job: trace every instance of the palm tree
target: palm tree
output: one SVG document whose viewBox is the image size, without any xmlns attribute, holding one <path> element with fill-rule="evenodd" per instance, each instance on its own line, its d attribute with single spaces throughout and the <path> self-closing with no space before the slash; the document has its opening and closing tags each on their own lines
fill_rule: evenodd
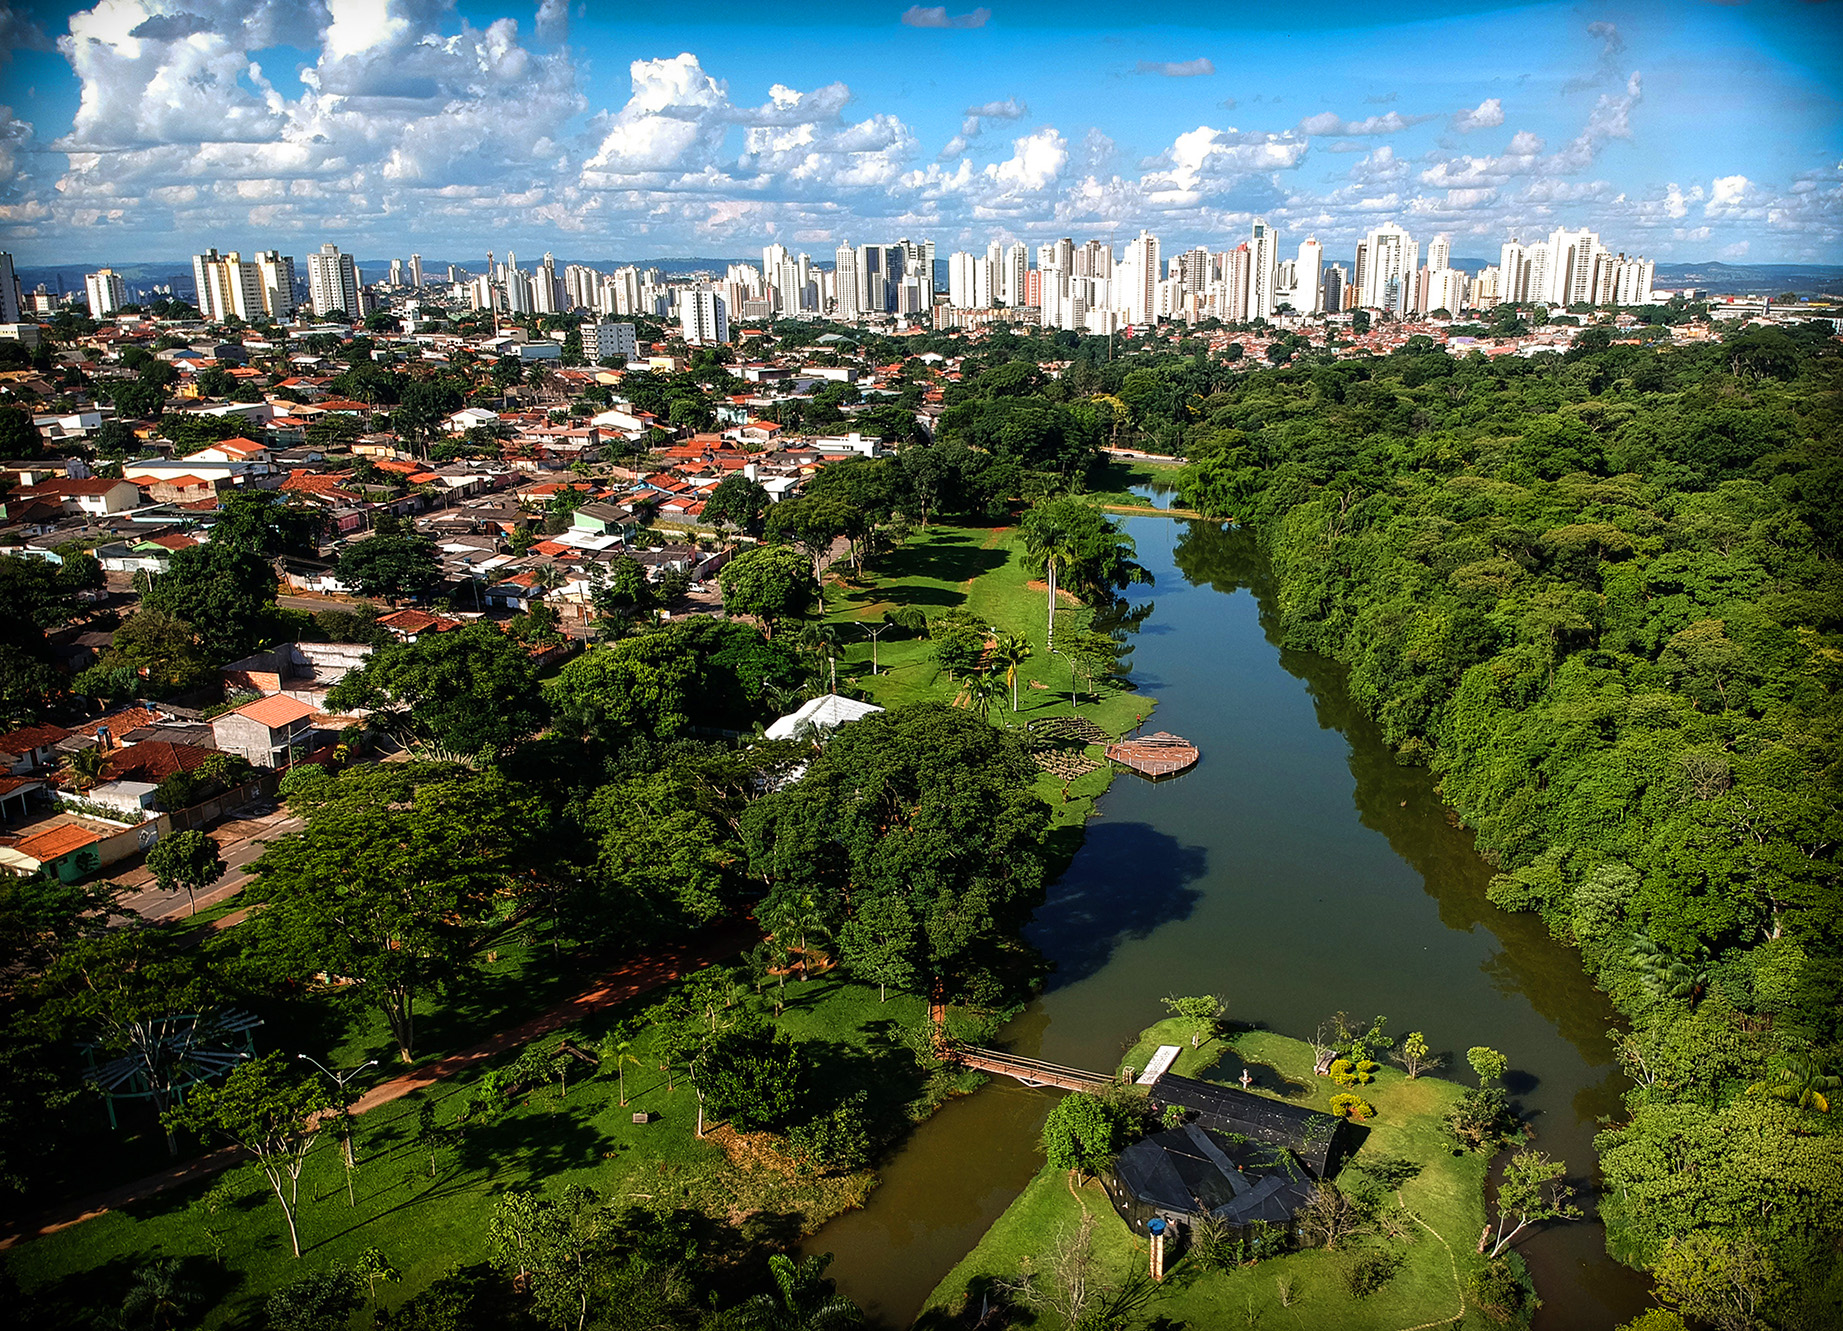
<svg viewBox="0 0 1843 1331">
<path fill-rule="evenodd" d="M 833 1282 L 823 1276 L 831 1254 L 809 1256 L 796 1265 L 788 1256 L 776 1253 L 768 1261 L 775 1287 L 774 1292 L 759 1294 L 739 1307 L 741 1325 L 751 1331 L 841 1331 L 864 1326 L 863 1313 L 850 1300 L 836 1293 Z"/>
<path fill-rule="evenodd" d="M 1756 1083 L 1749 1089 L 1754 1093 L 1785 1101 L 1802 1110 L 1809 1108 L 1825 1114 L 1829 1109 L 1829 1094 L 1843 1087 L 1843 1077 L 1826 1074 L 1817 1059 L 1809 1054 L 1794 1054 L 1778 1070 L 1774 1081 Z"/>
<path fill-rule="evenodd" d="M 70 755 L 65 763 L 75 778 L 79 789 L 86 791 L 100 781 L 108 764 L 110 753 L 99 743 Z"/>
<path fill-rule="evenodd" d="M 1054 650 L 1054 615 L 1056 604 L 1058 576 L 1073 568 L 1079 557 L 1076 545 L 1076 535 L 1071 528 L 1055 519 L 1054 509 L 1048 506 L 1038 506 L 1025 515 L 1021 528 L 1024 540 L 1027 566 L 1046 575 L 1048 608 L 1046 650 Z"/>
<path fill-rule="evenodd" d="M 978 665 L 959 675 L 960 692 L 954 701 L 954 705 L 966 707 L 982 717 L 988 718 L 996 700 L 1002 697 L 1005 690 L 1004 673 L 994 665 L 982 660 Z"/>
<path fill-rule="evenodd" d="M 803 894 L 796 900 L 785 901 L 774 909 L 765 923 L 772 933 L 785 936 L 791 951 L 796 945 L 801 957 L 800 964 L 803 979 L 809 978 L 811 950 L 808 939 L 826 938 L 829 932 L 826 920 L 812 894 Z"/>
<path fill-rule="evenodd" d="M 1019 710 L 1017 686 L 1021 665 L 1034 654 L 1030 643 L 1021 635 L 1001 632 L 992 648 L 987 651 L 987 658 L 996 665 L 1003 667 L 1004 677 L 1011 691 L 1011 710 L 1015 713 Z"/>
<path fill-rule="evenodd" d="M 567 579 L 564 570 L 553 562 L 532 568 L 529 575 L 532 586 L 549 591 L 562 586 Z"/>
</svg>

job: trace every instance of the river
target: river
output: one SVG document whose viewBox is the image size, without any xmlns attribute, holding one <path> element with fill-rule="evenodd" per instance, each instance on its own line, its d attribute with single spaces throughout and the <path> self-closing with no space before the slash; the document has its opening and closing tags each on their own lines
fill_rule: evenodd
<svg viewBox="0 0 1843 1331">
<path fill-rule="evenodd" d="M 1029 937 L 1057 966 L 1047 990 L 1003 1035 L 1016 1052 L 1092 1069 L 1111 1069 L 1137 1032 L 1161 1016 L 1163 995 L 1212 992 L 1225 996 L 1231 1018 L 1303 1037 L 1333 1011 L 1386 1015 L 1395 1036 L 1417 1028 L 1466 1077 L 1463 1050 L 1482 1043 L 1509 1055 L 1509 1088 L 1538 1131 L 1538 1145 L 1586 1176 L 1597 1117 L 1617 1112 L 1622 1084 L 1606 1034 L 1614 1013 L 1537 918 L 1501 913 L 1484 899 L 1491 871 L 1440 802 L 1426 770 L 1399 766 L 1369 720 L 1347 699 L 1341 666 L 1320 656 L 1280 650 L 1266 632 L 1270 611 L 1264 561 L 1249 539 L 1211 523 L 1138 516 L 1124 521 L 1154 577 L 1154 609 L 1137 636 L 1131 677 L 1157 703 L 1156 726 L 1190 738 L 1204 755 L 1192 772 L 1157 785 L 1123 774 L 1103 798 L 1081 849 L 1036 916 Z M 1035 1136 L 1057 1092 L 1029 1090 L 1005 1080 L 943 1107 L 886 1162 L 868 1207 L 832 1221 L 807 1247 L 833 1253 L 839 1287 L 891 1327 L 907 1326 L 937 1282 L 968 1251 L 1040 1166 Z M 1642 1279 L 1604 1256 L 1600 1226 L 1581 1222 L 1538 1233 L 1521 1244 L 1543 1300 L 1540 1331 L 1614 1326 L 1644 1306 Z"/>
</svg>

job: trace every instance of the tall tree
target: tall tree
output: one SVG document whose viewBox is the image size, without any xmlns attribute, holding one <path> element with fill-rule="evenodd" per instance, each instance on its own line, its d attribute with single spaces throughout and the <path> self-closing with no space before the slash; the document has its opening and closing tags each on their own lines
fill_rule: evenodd
<svg viewBox="0 0 1843 1331">
<path fill-rule="evenodd" d="M 490 772 L 482 774 L 437 765 L 393 764 L 345 771 L 307 809 L 304 830 L 271 844 L 254 867 L 260 877 L 251 892 L 267 905 L 250 921 L 266 954 L 298 974 L 326 973 L 349 978 L 384 1017 L 404 1062 L 413 1057 L 416 1003 L 425 993 L 457 978 L 470 962 L 474 940 L 493 900 L 522 862 L 522 835 L 539 821 L 527 794 Z"/>
<path fill-rule="evenodd" d="M 272 1052 L 236 1068 L 220 1086 L 195 1088 L 185 1104 L 164 1115 L 170 1127 L 184 1127 L 227 1140 L 250 1155 L 283 1209 L 295 1258 L 302 1256 L 297 1221 L 299 1176 L 321 1130 L 318 1114 L 327 1107 L 325 1094 L 315 1081 L 298 1075 L 278 1054 Z"/>
<path fill-rule="evenodd" d="M 426 593 L 440 583 L 442 575 L 432 542 L 417 536 L 378 533 L 345 548 L 335 566 L 335 575 L 343 585 L 362 596 L 379 596 L 394 602 Z"/>
<path fill-rule="evenodd" d="M 487 747 L 507 751 L 539 730 L 548 715 L 537 682 L 537 668 L 527 648 L 494 624 L 482 621 L 446 633 L 422 635 L 416 642 L 393 643 L 378 650 L 328 692 L 328 706 L 337 709 L 364 709 L 406 741 L 435 745 L 451 754 L 476 754 Z"/>
<path fill-rule="evenodd" d="M 1091 602 L 1108 597 L 1130 585 L 1151 581 L 1151 575 L 1133 560 L 1134 544 L 1097 504 L 1067 495 L 1046 500 L 1027 511 L 1020 525 L 1028 568 L 1045 576 L 1048 589 L 1048 645 L 1054 649 L 1054 618 L 1059 583 L 1076 596 Z"/>
<path fill-rule="evenodd" d="M 790 548 L 782 546 L 761 546 L 733 558 L 718 575 L 726 612 L 753 615 L 762 625 L 764 636 L 772 641 L 777 624 L 787 617 L 804 613 L 820 595 L 815 574 L 809 573 L 806 561 Z"/>
<path fill-rule="evenodd" d="M 146 863 L 161 891 L 183 890 L 188 894 L 192 914 L 196 915 L 196 894 L 218 880 L 226 869 L 215 840 L 203 831 L 185 830 L 170 834 L 158 841 L 148 853 Z"/>
</svg>

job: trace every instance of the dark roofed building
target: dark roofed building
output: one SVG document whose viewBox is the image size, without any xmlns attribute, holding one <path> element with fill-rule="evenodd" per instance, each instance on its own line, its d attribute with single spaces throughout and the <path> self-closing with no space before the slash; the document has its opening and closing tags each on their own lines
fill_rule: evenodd
<svg viewBox="0 0 1843 1331">
<path fill-rule="evenodd" d="M 1143 1138 L 1120 1152 L 1103 1183 L 1116 1210 L 1135 1233 L 1146 1235 L 1150 1221 L 1160 1217 L 1170 1224 L 1187 1226 L 1207 1216 L 1240 1230 L 1257 1224 L 1290 1226 L 1295 1215 L 1312 1199 L 1316 1183 L 1290 1149 L 1260 1144 L 1192 1123 Z"/>
<path fill-rule="evenodd" d="M 1229 1087 L 1166 1073 L 1151 1084 L 1150 1097 L 1161 1112 L 1168 1106 L 1176 1106 L 1188 1112 L 1200 1126 L 1217 1132 L 1243 1136 L 1254 1142 L 1293 1151 L 1317 1178 L 1331 1177 L 1355 1145 L 1345 1120 L 1327 1113 Z"/>
</svg>

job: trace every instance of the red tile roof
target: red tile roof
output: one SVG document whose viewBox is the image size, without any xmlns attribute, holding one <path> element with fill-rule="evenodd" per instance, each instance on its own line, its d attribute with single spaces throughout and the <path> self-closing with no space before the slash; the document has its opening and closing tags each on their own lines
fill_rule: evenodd
<svg viewBox="0 0 1843 1331">
<path fill-rule="evenodd" d="M 235 709 L 236 714 L 247 717 L 273 730 L 282 728 L 315 713 L 315 708 L 296 699 L 277 694 L 262 698 Z"/>
<path fill-rule="evenodd" d="M 102 775 L 108 780 L 136 780 L 156 784 L 177 772 L 193 770 L 214 756 L 214 751 L 196 746 L 162 741 L 147 741 L 129 746 L 113 753 Z"/>
<path fill-rule="evenodd" d="M 72 732 L 56 725 L 46 724 L 36 724 L 19 728 L 5 734 L 0 734 L 0 753 L 23 756 L 38 748 L 52 746 L 69 737 Z"/>
<path fill-rule="evenodd" d="M 15 843 L 12 849 L 43 864 L 56 861 L 73 852 L 102 840 L 100 835 L 76 824 L 63 824 L 27 837 Z"/>
<path fill-rule="evenodd" d="M 76 732 L 95 737 L 102 728 L 107 727 L 116 739 L 144 726 L 160 724 L 164 718 L 157 712 L 144 707 L 134 706 L 123 708 L 102 717 L 80 724 Z"/>
</svg>

